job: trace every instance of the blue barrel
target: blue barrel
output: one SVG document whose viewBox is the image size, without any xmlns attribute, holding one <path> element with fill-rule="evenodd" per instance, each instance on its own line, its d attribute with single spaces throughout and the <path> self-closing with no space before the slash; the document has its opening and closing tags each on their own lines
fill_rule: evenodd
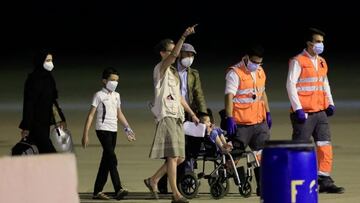
<svg viewBox="0 0 360 203">
<path fill-rule="evenodd" d="M 261 166 L 261 202 L 266 203 L 317 203 L 318 201 L 317 164 L 316 155 L 314 146 L 311 142 L 297 141 L 267 141 L 262 153 Z"/>
</svg>

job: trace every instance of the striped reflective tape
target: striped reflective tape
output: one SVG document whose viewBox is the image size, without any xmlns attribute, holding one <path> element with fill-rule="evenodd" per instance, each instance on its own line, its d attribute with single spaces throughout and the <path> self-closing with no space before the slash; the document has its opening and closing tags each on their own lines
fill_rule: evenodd
<svg viewBox="0 0 360 203">
<path fill-rule="evenodd" d="M 324 82 L 325 80 L 325 78 L 323 77 L 318 77 L 320 78 L 316 77 L 311 77 L 307 78 L 299 78 L 298 83 L 302 83 L 313 82 Z"/>
<path fill-rule="evenodd" d="M 325 88 L 322 86 L 304 86 L 300 87 L 297 87 L 297 91 L 325 91 Z"/>
<path fill-rule="evenodd" d="M 235 103 L 244 103 L 242 104 L 247 103 L 253 103 L 258 101 L 260 99 L 256 98 L 257 99 L 249 98 L 233 98 L 232 102 L 233 101 Z"/>
</svg>

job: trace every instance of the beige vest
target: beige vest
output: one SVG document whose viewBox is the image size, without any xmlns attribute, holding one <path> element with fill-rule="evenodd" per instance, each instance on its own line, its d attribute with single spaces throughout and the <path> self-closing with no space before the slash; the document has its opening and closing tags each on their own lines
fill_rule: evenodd
<svg viewBox="0 0 360 203">
<path fill-rule="evenodd" d="M 178 79 L 174 74 L 171 69 L 172 67 L 167 68 L 162 78 L 160 78 L 160 72 L 161 62 L 154 68 L 154 76 L 155 96 L 153 105 L 155 105 L 150 109 L 156 118 L 157 122 L 166 117 L 180 118 L 184 122 L 184 109 L 181 104 L 180 83 Z"/>
</svg>

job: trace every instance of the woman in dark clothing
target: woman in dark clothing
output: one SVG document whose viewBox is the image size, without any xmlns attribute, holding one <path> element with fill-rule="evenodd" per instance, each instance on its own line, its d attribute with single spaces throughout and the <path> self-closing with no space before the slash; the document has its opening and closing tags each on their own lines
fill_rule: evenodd
<svg viewBox="0 0 360 203">
<path fill-rule="evenodd" d="M 21 137 L 27 139 L 38 147 L 40 153 L 55 153 L 56 151 L 49 138 L 50 132 L 50 126 L 56 124 L 64 128 L 66 127 L 65 118 L 57 102 L 58 96 L 55 81 L 51 73 L 54 66 L 52 62 L 53 58 L 52 54 L 48 51 L 41 51 L 34 57 L 34 70 L 29 74 L 25 83 L 24 91 L 23 112 L 23 117 L 19 127 L 21 130 Z"/>
</svg>

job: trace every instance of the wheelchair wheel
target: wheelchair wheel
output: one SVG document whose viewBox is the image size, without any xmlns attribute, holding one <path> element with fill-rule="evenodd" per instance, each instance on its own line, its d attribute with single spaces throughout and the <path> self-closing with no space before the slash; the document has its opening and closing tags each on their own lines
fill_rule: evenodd
<svg viewBox="0 0 360 203">
<path fill-rule="evenodd" d="M 214 183 L 217 182 L 223 186 L 224 188 L 224 196 L 225 196 L 229 193 L 230 187 L 230 182 L 229 178 L 224 178 L 220 177 L 216 178 L 217 177 L 211 177 L 213 178 L 209 178 L 208 181 L 209 186 L 210 186 Z"/>
<path fill-rule="evenodd" d="M 210 186 L 210 192 L 211 196 L 215 199 L 220 199 L 224 197 L 225 195 L 225 189 L 224 187 L 220 182 L 216 181 L 211 185 Z"/>
<path fill-rule="evenodd" d="M 239 191 L 240 195 L 244 197 L 245 198 L 247 198 L 251 196 L 252 190 L 251 183 L 249 181 L 245 181 L 244 184 L 241 185 L 241 187 L 239 187 Z"/>
<path fill-rule="evenodd" d="M 195 197 L 198 193 L 199 187 L 199 183 L 197 178 L 195 174 L 193 173 L 186 173 L 188 174 L 184 174 L 178 181 L 178 188 L 180 193 L 186 198 L 191 199 Z"/>
</svg>

